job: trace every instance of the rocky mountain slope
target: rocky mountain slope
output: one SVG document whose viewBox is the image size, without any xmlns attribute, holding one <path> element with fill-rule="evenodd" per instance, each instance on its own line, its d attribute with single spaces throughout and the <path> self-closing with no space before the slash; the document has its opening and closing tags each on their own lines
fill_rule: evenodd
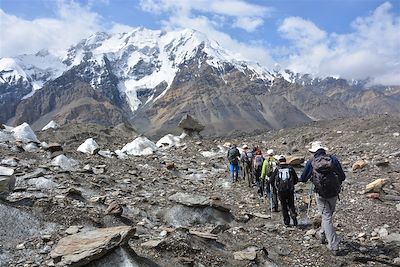
<svg viewBox="0 0 400 267">
<path fill-rule="evenodd" d="M 0 165 L 13 171 L 17 181 L 14 190 L 7 196 L 3 194 L 0 203 L 0 266 L 68 266 L 72 264 L 90 266 L 397 266 L 400 261 L 400 226 L 398 222 L 400 210 L 400 153 L 399 148 L 400 116 L 382 115 L 378 116 L 315 122 L 299 127 L 273 131 L 260 135 L 233 138 L 183 139 L 177 147 L 161 148 L 142 156 L 128 156 L 119 150 L 138 136 L 133 130 L 122 124 L 117 127 L 107 127 L 96 124 L 73 124 L 36 133 L 42 144 L 26 143 L 14 140 L 21 136 L 21 131 L 7 127 L 0 131 Z M 323 141 L 340 160 L 347 176 L 334 219 L 335 226 L 342 241 L 343 256 L 335 257 L 314 237 L 319 222 L 314 201 L 307 216 L 309 183 L 296 185 L 296 203 L 299 213 L 299 228 L 284 228 L 280 212 L 270 214 L 268 199 L 258 198 L 255 188 L 250 188 L 242 181 L 235 184 L 230 183 L 227 168 L 225 142 L 260 146 L 263 151 L 272 148 L 279 154 L 305 159 L 309 157 L 307 146 L 314 140 Z M 364 193 L 366 185 L 380 178 L 385 180 L 383 188 L 377 188 L 375 193 Z M 87 138 L 93 138 L 100 147 L 87 146 L 82 149 L 90 154 L 76 151 Z M 144 152 L 147 147 L 131 145 L 129 151 Z M 296 166 L 297 173 L 301 174 L 302 166 Z M 31 134 L 26 134 L 24 140 L 28 140 Z"/>
<path fill-rule="evenodd" d="M 247 61 L 235 54 L 224 49 L 200 32 L 188 30 L 165 32 L 138 28 L 132 32 L 119 34 L 97 33 L 83 40 L 66 51 L 53 52 L 41 51 L 34 55 L 23 55 L 18 57 L 0 59 L 0 121 L 16 125 L 24 121 L 28 122 L 39 129 L 52 119 L 60 118 L 60 124 L 73 120 L 84 121 L 100 121 L 96 118 L 90 119 L 91 114 L 90 109 L 70 107 L 76 105 L 68 101 L 87 97 L 87 93 L 70 87 L 75 86 L 93 88 L 98 98 L 105 99 L 109 102 L 106 109 L 102 103 L 96 104 L 92 101 L 89 105 L 100 106 L 95 113 L 102 118 L 101 123 L 111 125 L 123 121 L 116 113 L 123 115 L 123 120 L 128 121 L 147 135 L 160 135 L 178 130 L 173 126 L 183 115 L 188 113 L 199 119 L 201 123 L 207 126 L 204 135 L 218 135 L 267 129 L 277 129 L 310 121 L 350 116 L 400 111 L 400 87 L 376 87 L 366 90 L 365 83 L 333 78 L 313 78 L 309 75 L 303 75 L 284 70 L 269 70 L 256 63 Z M 58 96 L 54 105 L 46 104 L 56 90 Z M 30 107 L 48 105 L 48 107 L 29 112 Z M 72 89 L 74 97 L 70 97 Z"/>
</svg>

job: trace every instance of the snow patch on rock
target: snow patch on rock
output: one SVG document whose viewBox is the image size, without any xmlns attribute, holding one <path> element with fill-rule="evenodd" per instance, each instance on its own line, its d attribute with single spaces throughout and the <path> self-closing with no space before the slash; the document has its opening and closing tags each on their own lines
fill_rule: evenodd
<svg viewBox="0 0 400 267">
<path fill-rule="evenodd" d="M 58 166 L 67 171 L 74 171 L 79 164 L 79 162 L 73 159 L 71 159 L 67 157 L 64 155 L 59 155 L 52 160 L 51 165 L 54 166 Z"/>
<path fill-rule="evenodd" d="M 156 144 L 155 144 L 151 141 L 145 137 L 138 137 L 133 141 L 125 145 L 121 150 L 122 153 L 125 153 L 129 155 L 137 156 L 146 155 L 150 155 L 154 153 L 158 149 Z"/>
<path fill-rule="evenodd" d="M 34 142 L 36 143 L 40 143 L 40 142 L 37 138 L 34 132 L 31 128 L 28 123 L 24 123 L 12 129 L 13 137 L 18 141 L 20 141 L 24 143 Z"/>
<path fill-rule="evenodd" d="M 88 139 L 78 147 L 77 151 L 81 151 L 80 152 L 93 155 L 97 153 L 99 149 L 99 146 L 93 138 L 90 138 Z"/>
<path fill-rule="evenodd" d="M 163 137 L 156 143 L 157 147 L 169 148 L 174 147 L 178 147 L 182 146 L 181 140 L 182 141 L 180 136 L 175 136 L 171 134 L 168 134 Z"/>
<path fill-rule="evenodd" d="M 60 128 L 60 124 L 59 126 L 55 121 L 51 120 L 53 121 L 50 121 L 47 125 L 42 128 L 42 131 L 44 131 L 51 128 L 53 129 L 57 129 Z"/>
</svg>

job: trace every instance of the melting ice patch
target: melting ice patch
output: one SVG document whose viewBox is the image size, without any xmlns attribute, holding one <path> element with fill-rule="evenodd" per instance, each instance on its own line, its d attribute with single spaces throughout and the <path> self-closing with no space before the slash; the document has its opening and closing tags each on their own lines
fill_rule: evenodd
<svg viewBox="0 0 400 267">
<path fill-rule="evenodd" d="M 137 138 L 131 142 L 125 145 L 120 151 L 129 155 L 137 156 L 146 155 L 150 155 L 154 153 L 158 149 L 156 145 L 151 141 L 145 137 L 139 137 Z"/>
</svg>

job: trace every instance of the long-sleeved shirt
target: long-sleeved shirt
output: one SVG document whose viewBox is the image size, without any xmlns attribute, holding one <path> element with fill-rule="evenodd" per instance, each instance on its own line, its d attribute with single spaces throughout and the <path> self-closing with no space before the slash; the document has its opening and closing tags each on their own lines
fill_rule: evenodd
<svg viewBox="0 0 400 267">
<path fill-rule="evenodd" d="M 264 178 L 265 178 L 267 174 L 271 171 L 271 172 L 274 170 L 269 170 L 270 167 L 273 167 L 273 165 L 276 165 L 276 159 L 274 157 L 270 156 L 268 156 L 264 161 L 262 167 L 261 177 Z"/>
<path fill-rule="evenodd" d="M 306 182 L 311 178 L 313 169 L 312 162 L 314 158 L 316 158 L 327 155 L 325 151 L 324 150 L 320 150 L 315 153 L 312 159 L 311 159 L 307 162 L 299 180 L 301 182 Z M 332 162 L 335 168 L 334 172 L 337 174 L 340 182 L 341 183 L 344 181 L 346 177 L 341 165 L 338 159 L 333 155 L 331 155 Z"/>
</svg>

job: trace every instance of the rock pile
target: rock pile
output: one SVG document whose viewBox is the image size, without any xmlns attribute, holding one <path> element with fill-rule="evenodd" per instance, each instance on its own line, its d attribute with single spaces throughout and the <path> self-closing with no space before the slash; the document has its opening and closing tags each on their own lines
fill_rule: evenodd
<svg viewBox="0 0 400 267">
<path fill-rule="evenodd" d="M 0 130 L 0 183 L 2 190 L 9 186 L 10 176 L 16 179 L 15 187 L 0 198 L 0 266 L 245 266 L 332 266 L 333 261 L 341 265 L 358 266 L 388 264 L 394 265 L 399 263 L 399 238 L 400 154 L 397 137 L 392 134 L 400 131 L 400 117 L 394 116 L 369 118 L 350 118 L 344 121 L 320 122 L 300 127 L 251 136 L 195 140 L 189 138 L 180 146 L 166 146 L 161 149 L 148 139 L 137 135 L 129 129 L 120 129 L 89 125 L 76 125 L 38 132 L 35 143 L 37 148 L 33 151 L 23 148 L 13 135 L 10 126 Z M 321 140 L 341 161 L 347 176 L 335 216 L 335 226 L 341 238 L 345 253 L 344 257 L 334 257 L 318 240 L 319 221 L 313 197 L 308 211 L 310 183 L 296 185 L 296 203 L 299 213 L 299 228 L 284 228 L 280 213 L 270 213 L 269 199 L 259 198 L 254 187 L 250 188 L 243 182 L 232 184 L 229 180 L 224 143 L 259 145 L 263 152 L 271 148 L 278 154 L 286 154 L 300 175 L 304 161 L 310 157 L 307 147 L 313 140 Z M 102 149 L 96 153 L 83 153 L 77 150 L 80 145 L 91 138 L 100 144 Z M 353 171 L 353 163 L 361 159 L 368 164 Z M 378 194 L 379 199 L 367 198 L 370 193 Z"/>
</svg>

